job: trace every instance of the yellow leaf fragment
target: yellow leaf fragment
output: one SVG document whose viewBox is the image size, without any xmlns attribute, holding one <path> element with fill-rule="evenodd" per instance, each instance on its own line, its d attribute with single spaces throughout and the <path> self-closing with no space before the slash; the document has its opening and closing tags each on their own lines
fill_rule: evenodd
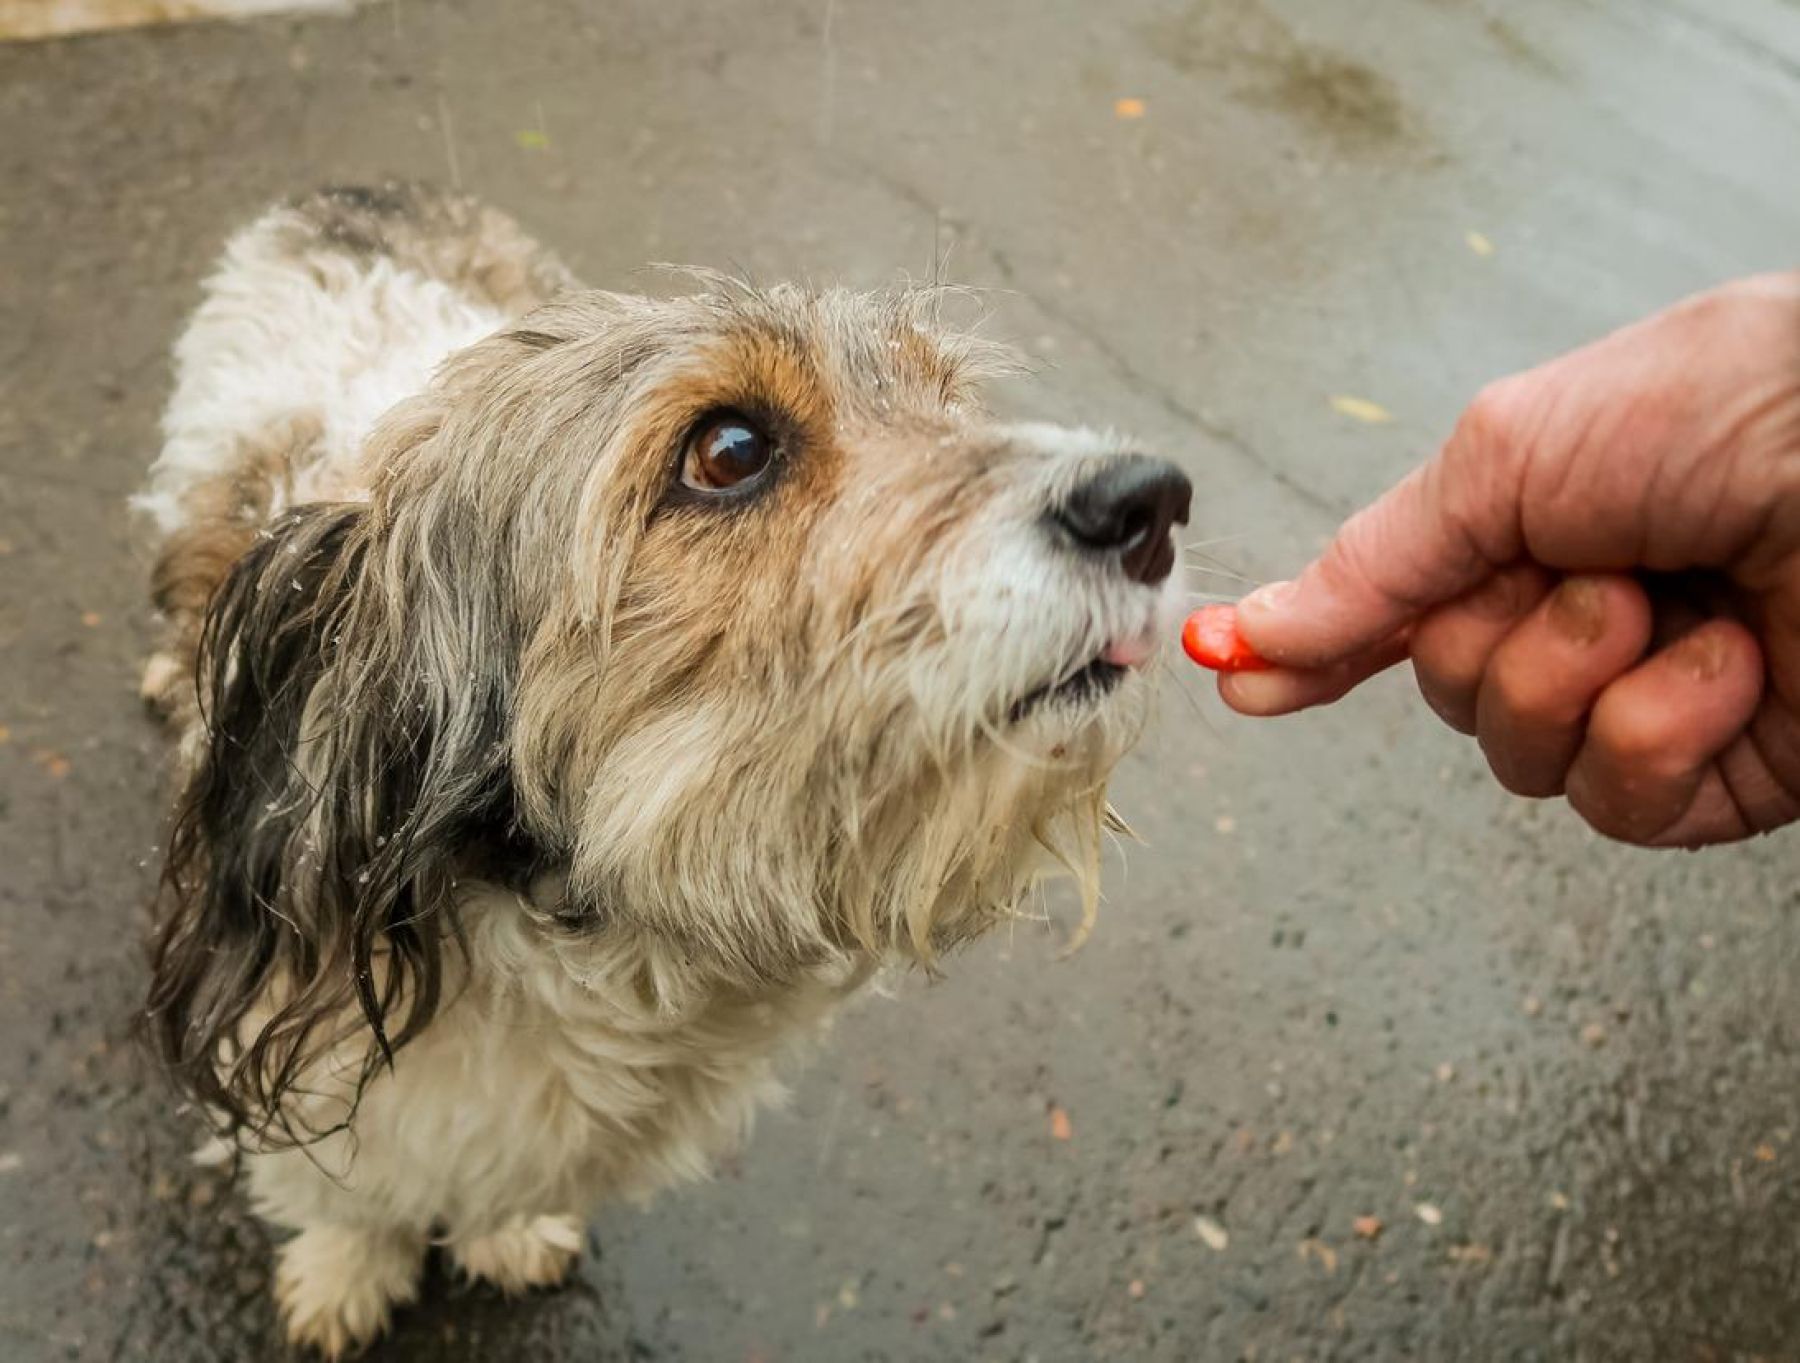
<svg viewBox="0 0 1800 1363">
<path fill-rule="evenodd" d="M 1333 1247 L 1316 1238 L 1308 1238 L 1299 1242 L 1298 1254 L 1302 1261 L 1316 1260 L 1324 1269 L 1328 1275 L 1335 1274 L 1338 1264 L 1338 1255 Z"/>
<path fill-rule="evenodd" d="M 1330 400 L 1330 406 L 1340 414 L 1368 424 L 1385 424 L 1394 421 L 1393 416 L 1386 408 L 1370 400 L 1348 395 L 1335 395 Z"/>
</svg>

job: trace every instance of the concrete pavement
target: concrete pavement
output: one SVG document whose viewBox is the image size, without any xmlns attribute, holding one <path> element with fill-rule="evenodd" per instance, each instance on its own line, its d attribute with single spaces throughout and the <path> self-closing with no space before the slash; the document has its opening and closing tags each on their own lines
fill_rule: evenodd
<svg viewBox="0 0 1800 1363">
<path fill-rule="evenodd" d="M 0 1358 L 230 1360 L 276 1357 L 264 1237 L 222 1179 L 185 1163 L 195 1132 L 128 1043 L 142 975 L 137 937 L 159 834 L 161 743 L 132 697 L 148 616 L 124 505 L 152 456 L 170 345 L 222 235 L 272 197 L 397 172 L 462 183 L 524 219 L 596 285 L 630 288 L 659 259 L 866 285 L 933 271 L 989 290 L 990 327 L 1043 362 L 1005 401 L 1019 412 L 1128 427 L 1195 475 L 1196 538 L 1225 569 L 1259 580 L 1294 568 L 1341 517 L 1430 450 L 1478 385 L 1728 275 L 1800 263 L 1800 8 L 1791 0 L 1291 0 L 702 3 L 378 0 L 352 15 L 141 31 L 0 49 L 0 995 Z M 1087 949 L 1058 963 L 1056 930 L 1022 931 L 855 1009 L 749 1148 L 712 1184 L 603 1216 L 579 1286 L 513 1306 L 441 1281 L 374 1359 L 1800 1359 L 1800 943 L 1793 838 L 1690 857 L 1623 852 L 1491 787 L 1469 746 L 1428 722 L 1399 677 L 1327 713 L 1265 726 L 1233 720 L 1184 672 L 1116 794 L 1139 833 Z"/>
</svg>

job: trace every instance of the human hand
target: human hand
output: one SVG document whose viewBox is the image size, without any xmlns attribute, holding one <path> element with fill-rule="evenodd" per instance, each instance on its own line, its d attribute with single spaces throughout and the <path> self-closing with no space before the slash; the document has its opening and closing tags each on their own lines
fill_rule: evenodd
<svg viewBox="0 0 1800 1363">
<path fill-rule="evenodd" d="M 1220 677 L 1222 698 L 1245 715 L 1276 715 L 1335 700 L 1373 673 L 1410 656 L 1424 698 L 1451 727 L 1476 736 L 1498 781 L 1519 795 L 1565 797 L 1602 834 L 1644 845 L 1695 846 L 1744 838 L 1800 818 L 1800 273 L 1750 278 L 1704 294 L 1532 371 L 1495 383 L 1477 397 L 1440 453 L 1343 526 L 1325 552 L 1293 581 L 1264 588 L 1239 603 L 1241 632 L 1275 668 Z"/>
</svg>

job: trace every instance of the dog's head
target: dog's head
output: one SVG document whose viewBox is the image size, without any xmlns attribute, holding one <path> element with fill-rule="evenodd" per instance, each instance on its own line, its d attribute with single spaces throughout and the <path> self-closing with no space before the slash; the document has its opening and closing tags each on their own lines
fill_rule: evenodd
<svg viewBox="0 0 1800 1363">
<path fill-rule="evenodd" d="M 371 503 L 295 511 L 239 565 L 217 603 L 203 663 L 213 734 L 185 807 L 175 851 L 188 898 L 229 901 L 237 928 L 260 921 L 261 972 L 278 959 L 286 930 L 310 940 L 299 978 L 353 977 L 373 1022 L 404 996 L 408 1029 L 431 1010 L 440 935 L 457 876 L 515 874 L 554 886 L 561 934 L 639 930 L 743 983 L 775 979 L 845 951 L 926 959 L 1007 915 L 1046 867 L 1074 870 L 1092 904 L 1108 774 L 1143 722 L 1150 664 L 1180 609 L 1171 527 L 1187 518 L 1190 485 L 1177 469 L 1110 435 L 991 419 L 977 392 L 1006 356 L 934 322 L 936 296 L 761 291 L 713 279 L 703 295 L 672 300 L 572 293 L 452 359 L 430 390 L 393 411 L 368 443 Z"/>
</svg>

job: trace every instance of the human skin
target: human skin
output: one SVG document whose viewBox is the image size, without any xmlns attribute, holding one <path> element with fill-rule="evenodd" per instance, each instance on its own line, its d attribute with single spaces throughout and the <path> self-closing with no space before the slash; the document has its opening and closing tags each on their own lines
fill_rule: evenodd
<svg viewBox="0 0 1800 1363">
<path fill-rule="evenodd" d="M 1468 408 L 1443 450 L 1350 520 L 1298 578 L 1261 589 L 1240 603 L 1241 632 L 1275 668 L 1220 677 L 1221 697 L 1243 715 L 1274 716 L 1334 701 L 1383 668 L 1410 658 L 1424 699 L 1449 726 L 1476 737 L 1498 781 L 1521 796 L 1560 797 L 1599 832 L 1636 845 L 1691 847 L 1746 838 L 1800 818 L 1800 272 L 1752 277 L 1704 293 L 1540 367 L 1489 385 Z"/>
</svg>

